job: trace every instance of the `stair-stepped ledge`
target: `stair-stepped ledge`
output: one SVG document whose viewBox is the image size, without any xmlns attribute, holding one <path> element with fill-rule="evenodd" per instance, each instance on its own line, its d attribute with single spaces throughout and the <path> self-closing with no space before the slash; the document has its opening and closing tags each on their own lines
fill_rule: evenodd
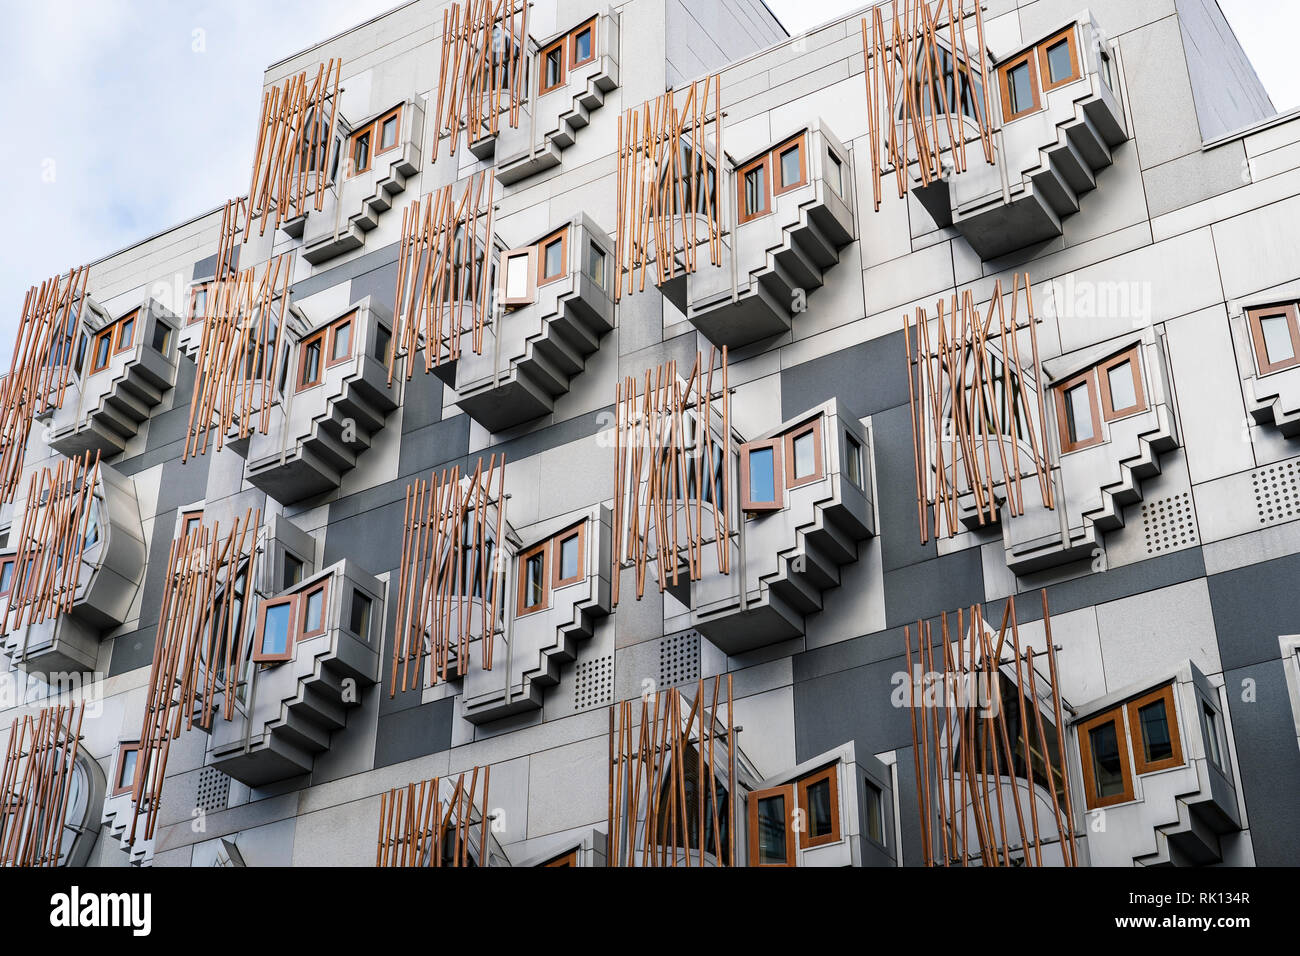
<svg viewBox="0 0 1300 956">
<path fill-rule="evenodd" d="M 357 465 L 357 457 L 367 449 L 389 413 L 397 407 L 398 385 L 388 386 L 387 349 L 391 348 L 392 319 L 387 307 L 374 296 L 368 296 L 326 321 L 310 327 L 291 347 L 285 388 L 272 410 L 269 432 L 252 431 L 245 450 L 247 480 L 282 504 L 291 504 L 337 488 L 344 473 Z M 319 347 L 319 384 L 302 386 L 311 359 L 304 353 Z M 350 350 L 346 358 L 330 359 L 345 322 L 349 325 Z"/>
<path fill-rule="evenodd" d="M 674 296 L 671 288 L 663 291 L 672 298 L 679 298 L 689 321 L 714 344 L 734 348 L 788 332 L 797 314 L 806 309 L 807 297 L 823 284 L 825 272 L 838 262 L 838 252 L 857 237 L 856 212 L 852 201 L 852 153 L 819 118 L 810 125 L 795 127 L 736 165 L 739 170 L 770 153 L 768 201 L 772 211 L 735 224 L 723 238 L 721 265 L 712 266 L 705 246 L 697 251 L 701 258 L 697 270 L 684 278 L 684 296 Z M 778 193 L 770 186 L 780 174 L 775 150 L 802 139 L 804 182 Z"/>
<path fill-rule="evenodd" d="M 732 513 L 731 573 L 718 572 L 715 546 L 704 548 L 705 573 L 690 586 L 690 608 L 682 613 L 665 617 L 665 633 L 694 628 L 726 654 L 737 654 L 803 634 L 805 615 L 819 611 L 824 592 L 839 585 L 841 570 L 861 556 L 860 544 L 875 535 L 876 523 L 872 478 L 874 469 L 869 419 L 858 419 L 837 399 L 832 399 L 737 447 L 733 466 L 740 477 L 732 486 L 739 490 L 750 467 L 742 462 L 752 449 L 775 447 L 780 468 L 776 480 L 782 491 L 780 508 L 746 514 L 738 509 Z M 793 458 L 803 463 L 811 455 L 811 469 L 806 477 L 797 478 Z"/>
</svg>

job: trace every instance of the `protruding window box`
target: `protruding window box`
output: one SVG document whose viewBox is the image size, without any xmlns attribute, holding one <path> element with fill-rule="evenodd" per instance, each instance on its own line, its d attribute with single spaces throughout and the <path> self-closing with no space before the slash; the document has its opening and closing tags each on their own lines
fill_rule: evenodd
<svg viewBox="0 0 1300 956">
<path fill-rule="evenodd" d="M 593 636 L 597 621 L 611 613 L 611 515 L 609 507 L 600 504 L 580 513 L 553 518 L 522 533 L 524 543 L 511 562 L 505 590 L 505 627 L 496 634 L 492 670 L 483 670 L 479 653 L 472 653 L 463 672 L 462 716 L 477 724 L 542 707 L 545 688 L 558 683 L 562 665 L 573 660 L 577 642 Z"/>
<path fill-rule="evenodd" d="M 838 263 L 840 250 L 856 238 L 852 153 L 821 121 L 805 128 L 798 128 L 738 164 L 734 176 L 724 178 L 723 188 L 731 191 L 723 203 L 733 227 L 721 237 L 721 265 L 712 266 L 706 241 L 697 251 L 697 271 L 662 283 L 661 288 L 713 344 L 736 347 L 788 332 L 797 315 L 807 308 L 807 297 L 824 284 L 824 273 Z"/>
<path fill-rule="evenodd" d="M 1125 507 L 1142 500 L 1142 484 L 1161 472 L 1160 456 L 1181 445 L 1162 337 L 1149 329 L 1042 362 L 1049 385 L 1046 397 L 1049 439 L 1059 452 L 1060 477 L 1054 511 L 1043 508 L 1037 480 L 1023 481 L 1026 513 L 1003 521 L 1003 541 L 1009 566 L 1019 575 L 1090 556 L 1102 542 L 1103 533 L 1123 528 Z"/>
<path fill-rule="evenodd" d="M 1300 304 L 1296 289 L 1291 289 L 1290 295 L 1254 297 L 1241 305 L 1241 311 L 1231 319 L 1238 347 L 1237 356 L 1248 411 L 1256 424 L 1274 426 L 1287 438 L 1300 437 Z"/>
<path fill-rule="evenodd" d="M 243 620 L 245 664 L 237 694 L 234 720 L 212 719 L 204 762 L 255 788 L 310 772 L 316 755 L 329 749 L 334 733 L 344 729 L 350 712 L 360 705 L 363 692 L 377 682 L 385 614 L 385 586 L 346 558 L 327 569 L 304 578 L 293 587 L 249 601 Z"/>
<path fill-rule="evenodd" d="M 990 90 L 984 92 L 994 127 L 995 165 L 986 163 L 976 122 L 963 115 L 967 154 L 965 171 L 923 185 L 916 171 L 909 172 L 915 196 L 941 226 L 954 226 L 985 261 L 1061 236 L 1063 219 L 1079 210 L 1080 196 L 1096 187 L 1099 171 L 1112 164 L 1112 152 L 1130 138 L 1119 86 L 1120 71 L 1110 44 L 1091 18 L 1068 21 L 1026 46 L 999 55 L 989 72 Z"/>
<path fill-rule="evenodd" d="M 528 245 L 503 252 L 497 267 L 496 302 L 493 323 L 484 329 L 481 354 L 464 346 L 457 361 L 438 370 L 456 392 L 458 406 L 484 427 L 495 432 L 551 413 L 556 400 L 568 392 L 572 378 L 580 372 L 614 322 L 613 286 L 614 255 L 606 233 L 581 213 Z"/>
<path fill-rule="evenodd" d="M 101 637 L 128 620 L 144 575 L 146 555 L 134 482 L 101 462 L 98 483 L 92 503 L 70 610 L 30 624 L 24 611 L 23 624 L 3 636 L 3 650 L 15 667 L 33 674 L 86 672 L 96 670 Z M 20 528 L 10 526 L 11 549 L 0 552 L 0 611 L 9 606 L 16 612 L 23 589 L 24 559 L 30 568 L 31 553 L 17 554 L 12 546 Z M 5 623 L 11 626 L 18 618 L 12 615 Z"/>
<path fill-rule="evenodd" d="M 866 429 L 834 398 L 739 447 L 736 498 L 728 512 L 735 516 L 730 542 L 731 573 L 719 574 L 716 547 L 710 543 L 703 548 L 706 571 L 690 588 L 690 608 L 679 614 L 665 614 L 666 633 L 693 627 L 727 654 L 737 654 L 804 634 L 806 616 L 821 610 L 824 592 L 840 583 L 842 568 L 859 558 L 859 544 L 876 533 L 871 478 L 871 447 Z"/>
<path fill-rule="evenodd" d="M 424 110 L 418 99 L 393 104 L 355 124 L 342 124 L 336 143 L 332 144 L 331 172 L 321 211 L 316 211 L 314 198 L 309 196 L 310 211 L 287 221 L 282 227 L 290 236 L 302 239 L 302 257 L 315 266 L 364 245 L 366 234 L 377 227 L 381 215 L 392 207 L 395 198 L 406 189 L 407 181 L 421 169 L 421 144 L 423 140 Z"/>
<path fill-rule="evenodd" d="M 1214 865 L 1236 857 L 1228 843 L 1243 826 L 1241 802 L 1233 767 L 1230 727 L 1220 693 L 1190 660 L 1175 672 L 1113 693 L 1079 708 L 1075 719 L 1071 758 L 1079 760 L 1081 772 L 1071 777 L 1079 792 L 1074 804 L 1087 819 L 1104 810 L 1107 826 L 1079 828 L 1086 836 L 1088 858 L 1092 866 L 1177 865 Z"/>
<path fill-rule="evenodd" d="M 353 468 L 397 404 L 398 383 L 388 386 L 388 354 L 392 347 L 391 319 L 386 308 L 369 296 L 346 311 L 303 332 L 273 375 L 271 384 L 278 389 L 278 401 L 270 410 L 270 427 L 266 435 L 254 428 L 243 451 L 247 460 L 246 479 L 284 505 L 338 488 L 344 473 Z"/>
<path fill-rule="evenodd" d="M 69 458 L 96 451 L 105 457 L 121 453 L 176 381 L 180 319 L 154 299 L 150 298 L 112 319 L 101 307 L 87 299 L 76 341 L 69 348 L 72 369 L 62 407 L 47 414 L 42 420 L 49 429 L 49 446 Z"/>
<path fill-rule="evenodd" d="M 496 136 L 486 133 L 469 146 L 481 160 L 495 157 L 498 181 L 507 186 L 560 163 L 562 152 L 574 143 L 580 129 L 588 125 L 591 113 L 603 106 L 606 95 L 619 86 L 619 15 L 612 9 L 574 25 L 540 43 L 531 52 L 529 95 L 521 106 L 518 125 L 512 128 L 502 115 Z"/>
</svg>

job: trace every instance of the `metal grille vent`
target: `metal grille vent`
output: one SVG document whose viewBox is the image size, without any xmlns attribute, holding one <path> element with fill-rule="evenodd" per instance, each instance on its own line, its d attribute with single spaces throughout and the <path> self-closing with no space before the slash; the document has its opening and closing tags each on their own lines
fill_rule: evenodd
<svg viewBox="0 0 1300 956">
<path fill-rule="evenodd" d="M 579 711 L 593 707 L 606 705 L 612 703 L 613 669 L 613 659 L 611 654 L 606 656 L 579 663 L 576 668 L 574 694 L 574 710 Z"/>
<path fill-rule="evenodd" d="M 230 782 L 231 778 L 226 774 L 212 767 L 203 767 L 200 774 L 197 791 L 196 804 L 199 808 L 207 812 L 216 812 L 226 809 L 228 805 Z"/>
<path fill-rule="evenodd" d="M 1189 492 L 1184 492 L 1151 502 L 1142 504 L 1142 515 L 1148 554 L 1154 554 L 1195 544 L 1197 540 L 1197 531 Z"/>
<path fill-rule="evenodd" d="M 1288 520 L 1300 516 L 1300 467 L 1295 460 L 1256 470 L 1251 475 L 1259 522 L 1265 524 Z"/>
<path fill-rule="evenodd" d="M 693 630 L 666 637 L 660 643 L 659 685 L 664 688 L 698 680 L 700 676 L 700 659 L 699 634 Z"/>
</svg>

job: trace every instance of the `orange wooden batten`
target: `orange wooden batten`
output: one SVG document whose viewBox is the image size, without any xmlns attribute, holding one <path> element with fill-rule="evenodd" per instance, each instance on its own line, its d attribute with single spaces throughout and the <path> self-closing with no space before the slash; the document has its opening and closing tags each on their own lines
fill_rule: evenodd
<svg viewBox="0 0 1300 956">
<path fill-rule="evenodd" d="M 376 867 L 461 867 L 490 865 L 489 821 L 494 814 L 489 808 L 490 766 L 477 767 L 457 775 L 450 798 L 443 800 L 440 788 L 445 779 L 436 777 L 380 794 L 380 816 L 376 855 Z M 479 821 L 479 858 L 475 861 L 470 854 L 476 798 L 481 806 Z M 480 774 L 482 778 L 482 795 L 477 796 Z"/>
<path fill-rule="evenodd" d="M 734 866 L 737 803 L 735 737 L 731 675 L 725 675 L 725 719 L 719 713 L 724 682 L 723 676 L 699 680 L 693 697 L 676 688 L 641 698 L 638 716 L 635 700 L 622 701 L 610 706 L 608 806 L 609 866 Z M 717 768 L 726 765 L 726 781 L 718 781 Z M 687 797 L 688 778 L 694 788 L 694 799 Z M 725 809 L 720 809 L 720 796 L 728 796 Z"/>
<path fill-rule="evenodd" d="M 415 371 L 414 355 L 423 350 L 425 371 L 459 358 L 465 337 L 469 336 L 471 350 L 480 355 L 483 347 L 483 331 L 490 316 L 494 171 L 490 170 L 470 176 L 457 200 L 452 184 L 413 200 L 404 211 L 395 294 L 394 345 L 388 357 L 388 380 L 391 385 L 400 356 L 411 356 L 406 368 L 408 381 Z"/>
<path fill-rule="evenodd" d="M 499 132 L 502 115 L 511 129 L 519 126 L 528 51 L 527 18 L 531 4 L 524 0 L 467 0 L 444 9 L 438 90 L 431 162 L 437 162 L 442 136 L 450 137 L 449 152 L 455 156 L 461 129 L 465 129 L 469 144 Z"/>
<path fill-rule="evenodd" d="M 91 524 L 99 478 L 99 453 L 87 453 L 80 459 L 62 459 L 53 467 L 46 467 L 31 476 L 19 532 L 14 541 L 16 552 L 12 583 L 0 623 L 1 634 L 46 621 L 71 610 L 79 583 L 83 552 L 90 542 Z M 26 647 L 19 651 L 20 659 Z"/>
<path fill-rule="evenodd" d="M 624 566 L 635 568 L 636 598 L 643 598 L 647 566 L 652 559 L 657 569 L 660 592 L 678 583 L 683 566 L 690 581 L 700 580 L 704 572 L 704 548 L 711 537 L 717 549 L 717 566 L 722 573 L 730 572 L 730 511 L 731 495 L 730 398 L 727 375 L 728 350 L 712 348 L 707 359 L 700 352 L 690 372 L 681 379 L 674 360 L 646 371 L 639 395 L 637 379 L 630 377 L 615 387 L 615 466 L 613 604 L 618 603 L 620 572 Z M 716 493 L 715 461 L 721 459 L 723 492 Z M 714 433 L 713 424 L 720 418 L 722 441 Z"/>
<path fill-rule="evenodd" d="M 914 163 L 921 186 L 967 170 L 967 142 L 977 134 L 987 164 L 995 164 L 992 126 L 987 105 L 989 85 L 981 3 L 976 0 L 968 14 L 965 0 L 889 0 L 872 8 L 861 20 L 874 207 L 878 212 L 882 201 L 882 178 L 892 169 L 901 199 L 911 184 L 910 164 Z M 967 18 L 974 17 L 976 48 L 973 52 L 967 44 Z M 984 95 L 976 95 L 975 82 Z M 900 88 L 908 94 L 898 97 Z"/>
<path fill-rule="evenodd" d="M 1024 515 L 1023 478 L 1037 478 L 1045 507 L 1054 508 L 1053 461 L 1048 438 L 1031 282 L 1028 274 L 1016 274 L 1010 292 L 1004 292 L 1001 280 L 996 281 L 986 312 L 982 317 L 969 290 L 937 302 L 933 320 L 918 306 L 913 321 L 904 315 L 919 529 L 922 544 L 944 532 L 951 537 L 959 531 L 960 498 L 971 495 L 980 525 L 996 522 L 1003 507 L 1012 516 Z M 957 479 L 959 466 L 966 482 L 964 490 Z M 1027 338 L 1028 354 L 1021 354 L 1022 340 Z"/>
<path fill-rule="evenodd" d="M 265 263 L 260 270 L 256 266 L 224 276 L 218 275 L 210 289 L 198 353 L 183 460 L 208 452 L 212 432 L 216 431 L 216 450 L 220 450 L 231 429 L 237 427 L 240 440 L 257 430 L 266 435 L 270 427 L 271 408 L 275 401 L 275 379 L 288 346 L 284 328 L 289 311 L 292 253 L 285 253 Z"/>
<path fill-rule="evenodd" d="M 34 418 L 62 407 L 72 369 L 86 291 L 88 267 L 72 269 L 66 276 L 56 276 L 30 288 L 25 297 L 9 371 L 0 381 L 0 502 L 12 501 L 21 477 L 30 429 Z"/>
<path fill-rule="evenodd" d="M 1014 598 L 1008 598 L 996 633 L 985 624 L 983 608 L 977 605 L 942 615 L 937 628 L 925 620 L 905 629 L 916 792 L 925 865 L 1042 866 L 1044 845 L 1056 842 L 1062 865 L 1075 867 L 1078 859 L 1056 658 L 1045 591 L 1041 595 L 1047 651 L 1038 653 L 1020 636 Z M 1052 810 L 1052 829 L 1045 833 L 1039 819 L 1044 790 Z M 1008 725 L 1005 686 L 1015 693 L 1013 737 Z M 1054 728 L 1044 721 L 1040 701 L 1048 705 Z M 1041 679 L 1036 668 L 1045 656 L 1049 674 Z M 1020 781 L 1026 784 L 1029 792 L 1022 795 Z M 1011 786 L 1002 786 L 1011 772 Z"/>
<path fill-rule="evenodd" d="M 268 224 L 275 230 L 288 220 L 306 212 L 306 200 L 311 196 L 315 211 L 322 210 L 335 127 L 342 59 L 331 58 L 310 74 L 305 71 L 285 79 L 282 85 L 264 91 L 263 100 L 244 222 L 244 242 L 251 237 L 254 220 L 258 223 L 259 235 L 264 235 Z"/>
<path fill-rule="evenodd" d="M 462 474 L 458 466 L 407 486 L 402 550 L 397 597 L 397 631 L 393 647 L 390 698 L 397 692 L 400 667 L 402 692 L 419 685 L 425 654 L 429 653 L 429 686 L 468 667 L 470 641 L 480 640 L 481 667 L 491 670 L 498 613 L 504 589 L 506 550 L 502 541 L 507 497 L 504 492 L 505 456 L 491 455 L 486 465 L 480 457 L 473 471 Z"/>
<path fill-rule="evenodd" d="M 0 772 L 0 866 L 53 867 L 59 863 L 75 765 L 79 749 L 85 703 L 46 707 L 36 715 L 26 714 L 18 718 L 11 727 L 3 768 Z"/>
<path fill-rule="evenodd" d="M 711 265 L 720 266 L 722 249 L 722 211 L 721 160 L 723 156 L 720 73 L 692 83 L 683 98 L 673 89 L 619 116 L 617 152 L 617 209 L 615 299 L 645 288 L 646 268 L 653 262 L 655 284 L 697 271 L 699 245 L 707 241 Z M 714 139 L 712 151 L 707 146 L 711 126 Z"/>
<path fill-rule="evenodd" d="M 236 694 L 229 691 L 238 686 L 245 661 L 246 637 L 251 634 L 250 617 L 255 611 L 252 584 L 253 566 L 257 556 L 262 512 L 250 509 L 223 535 L 219 524 L 195 526 L 172 543 L 157 627 L 157 633 L 141 730 L 136 777 L 132 792 L 134 814 L 128 839 L 133 844 L 143 820 L 143 839 L 153 839 L 171 742 L 196 724 L 209 729 L 218 715 L 227 721 L 235 717 Z M 243 578 L 243 605 L 236 608 L 236 581 Z"/>
</svg>

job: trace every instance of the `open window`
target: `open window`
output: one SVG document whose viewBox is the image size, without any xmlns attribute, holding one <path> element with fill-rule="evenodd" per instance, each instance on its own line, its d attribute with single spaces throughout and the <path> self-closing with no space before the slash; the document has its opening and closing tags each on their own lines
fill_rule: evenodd
<svg viewBox="0 0 1300 956">
<path fill-rule="evenodd" d="M 110 796 L 115 797 L 133 792 L 138 772 L 140 746 L 139 742 L 124 742 L 119 744 L 114 765 L 111 791 Z"/>
<path fill-rule="evenodd" d="M 1112 422 L 1144 411 L 1148 408 L 1143 383 L 1139 346 L 1135 345 L 1073 376 L 1054 388 L 1058 428 L 1062 452 L 1068 452 L 1098 444 L 1103 440 L 1101 421 Z"/>
<path fill-rule="evenodd" d="M 794 784 L 786 784 L 763 790 L 757 790 L 749 793 L 749 865 L 753 867 L 789 867 L 795 865 L 796 835 L 792 825 L 795 802 Z"/>
<path fill-rule="evenodd" d="M 207 313 L 209 295 L 213 284 L 210 280 L 191 286 L 189 303 L 186 321 L 186 325 L 193 325 L 204 321 Z"/>
<path fill-rule="evenodd" d="M 1139 695 L 1089 718 L 1078 725 L 1078 738 L 1087 806 L 1094 809 L 1134 800 L 1133 777 L 1184 765 L 1184 759 L 1172 683 L 1158 688 Z M 1216 721 L 1213 747 L 1219 751 L 1219 740 Z M 1207 734 L 1207 757 L 1211 745 Z"/>
<path fill-rule="evenodd" d="M 537 292 L 538 258 L 536 245 L 506 251 L 502 256 L 501 261 L 499 296 L 503 306 L 521 306 L 530 304 L 535 301 Z"/>
<path fill-rule="evenodd" d="M 293 660 L 293 645 L 298 606 L 298 595 L 284 597 L 263 600 L 259 606 L 257 631 L 255 636 L 252 660 L 261 663 L 272 663 Z"/>
<path fill-rule="evenodd" d="M 837 774 L 836 764 L 799 779 L 797 786 L 799 807 L 802 812 L 803 828 L 802 846 L 806 849 L 837 842 L 841 839 Z"/>
<path fill-rule="evenodd" d="M 780 437 L 743 445 L 740 449 L 741 507 L 745 512 L 765 512 L 781 510 L 783 503 L 782 442 Z"/>
<path fill-rule="evenodd" d="M 1248 309 L 1246 312 L 1254 349 L 1256 365 L 1260 376 L 1300 365 L 1300 318 L 1296 303 Z"/>
</svg>

